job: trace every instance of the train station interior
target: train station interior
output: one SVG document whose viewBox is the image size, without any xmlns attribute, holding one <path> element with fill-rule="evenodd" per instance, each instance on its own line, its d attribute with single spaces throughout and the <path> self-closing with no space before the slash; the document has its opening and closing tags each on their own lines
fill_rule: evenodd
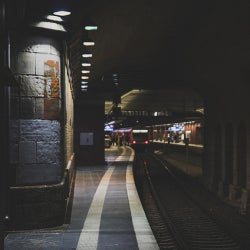
<svg viewBox="0 0 250 250">
<path fill-rule="evenodd" d="M 149 217 L 142 206 L 143 198 L 138 196 L 133 173 L 134 162 L 138 161 L 136 142 L 132 137 L 133 128 L 148 132 L 146 149 L 165 162 L 198 181 L 203 188 L 240 216 L 240 220 L 247 224 L 250 219 L 250 153 L 249 76 L 250 45 L 249 0 L 232 1 L 166 0 L 153 1 L 145 0 L 95 0 L 89 1 L 45 0 L 41 1 L 23 0 L 0 0 L 0 122 L 0 178 L 1 188 L 0 217 L 1 249 L 56 249 L 61 250 L 86 249 L 169 249 L 160 246 L 153 226 L 148 223 Z M 145 168 L 149 165 L 146 157 L 142 162 Z M 240 248 L 229 248 L 247 250 L 241 244 Z M 241 236 L 249 234 L 245 229 Z M 112 143 L 113 136 L 119 139 Z M 179 249 L 200 249 L 183 247 Z"/>
</svg>

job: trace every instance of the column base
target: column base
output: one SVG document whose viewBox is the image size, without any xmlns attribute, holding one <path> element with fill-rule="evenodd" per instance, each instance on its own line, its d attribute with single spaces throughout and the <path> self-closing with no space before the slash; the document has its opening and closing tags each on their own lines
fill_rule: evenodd
<svg viewBox="0 0 250 250">
<path fill-rule="evenodd" d="M 242 188 L 241 191 L 240 209 L 240 213 L 242 214 L 246 214 L 250 213 L 250 199 L 249 190 L 248 190 L 244 188 Z"/>
<path fill-rule="evenodd" d="M 241 196 L 241 187 L 233 185 L 234 184 L 230 184 L 229 187 L 229 201 L 234 203 L 240 200 Z"/>
</svg>

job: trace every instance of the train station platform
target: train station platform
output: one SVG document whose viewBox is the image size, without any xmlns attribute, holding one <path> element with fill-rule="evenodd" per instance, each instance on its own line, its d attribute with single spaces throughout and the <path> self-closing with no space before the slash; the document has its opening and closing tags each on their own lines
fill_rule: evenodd
<svg viewBox="0 0 250 250">
<path fill-rule="evenodd" d="M 153 141 L 154 153 L 157 155 L 167 163 L 177 169 L 178 169 L 188 175 L 195 178 L 201 178 L 202 176 L 202 159 L 203 145 L 197 144 L 189 144 L 188 147 L 182 142 L 176 143 L 172 143 L 168 144 L 168 143 L 161 141 Z"/>
<path fill-rule="evenodd" d="M 133 149 L 123 146 L 121 147 L 112 147 L 109 149 L 105 149 L 106 166 L 100 166 L 78 167 L 76 171 L 76 178 L 71 218 L 70 223 L 57 228 L 51 228 L 36 230 L 31 230 L 10 232 L 5 239 L 5 250 L 27 250 L 31 249 L 48 250 L 65 250 L 108 249 L 119 249 L 128 250 L 140 249 L 147 250 L 159 249 L 158 245 L 150 227 L 143 209 L 135 186 L 132 169 L 134 154 Z"/>
</svg>

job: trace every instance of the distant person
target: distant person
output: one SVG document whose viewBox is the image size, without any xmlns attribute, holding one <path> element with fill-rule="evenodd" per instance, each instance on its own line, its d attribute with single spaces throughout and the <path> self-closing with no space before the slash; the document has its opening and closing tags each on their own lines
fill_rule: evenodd
<svg viewBox="0 0 250 250">
<path fill-rule="evenodd" d="M 115 140 L 115 135 L 113 133 L 111 136 L 111 145 L 114 146 L 115 144 L 116 138 Z"/>
<path fill-rule="evenodd" d="M 168 144 L 170 144 L 171 140 L 171 139 L 170 135 L 167 139 Z"/>
</svg>

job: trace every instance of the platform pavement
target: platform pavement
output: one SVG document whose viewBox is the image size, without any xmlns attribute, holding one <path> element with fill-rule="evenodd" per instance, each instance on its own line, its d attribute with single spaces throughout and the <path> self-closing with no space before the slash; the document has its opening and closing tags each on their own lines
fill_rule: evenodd
<svg viewBox="0 0 250 250">
<path fill-rule="evenodd" d="M 75 249 L 80 250 L 93 250 L 91 249 L 106 250 L 118 249 L 125 250 L 150 250 L 159 249 L 158 245 L 152 232 L 141 204 L 136 189 L 132 172 L 133 152 L 131 148 L 127 147 L 113 147 L 106 151 L 106 160 L 108 164 L 104 166 L 77 167 L 74 196 L 71 219 L 70 225 L 63 225 L 57 228 L 38 230 L 17 231 L 9 233 L 5 239 L 5 250 L 71 250 Z"/>
</svg>

